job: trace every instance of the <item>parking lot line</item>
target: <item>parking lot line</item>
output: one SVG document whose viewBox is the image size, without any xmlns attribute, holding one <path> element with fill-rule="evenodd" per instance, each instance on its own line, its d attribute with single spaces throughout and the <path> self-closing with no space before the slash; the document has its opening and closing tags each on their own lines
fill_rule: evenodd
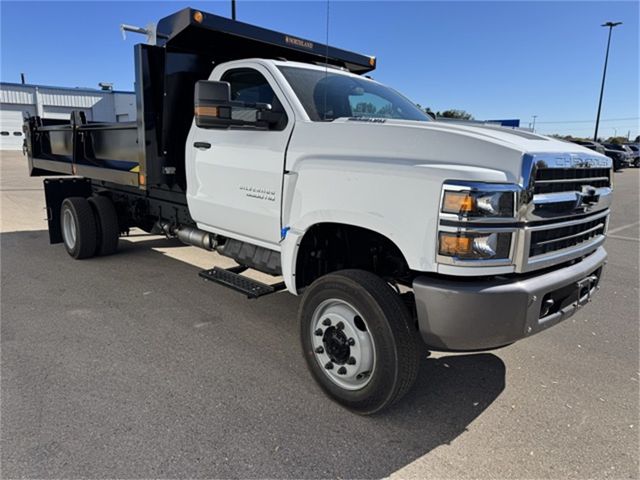
<svg viewBox="0 0 640 480">
<path fill-rule="evenodd" d="M 608 236 L 612 238 L 616 238 L 611 236 L 611 234 L 633 227 L 640 224 L 640 220 L 636 222 L 617 227 L 608 231 Z"/>
<path fill-rule="evenodd" d="M 640 239 L 638 238 L 622 236 L 612 235 L 608 235 L 607 238 L 610 238 L 620 240 L 631 241 L 636 242 L 640 242 Z"/>
</svg>

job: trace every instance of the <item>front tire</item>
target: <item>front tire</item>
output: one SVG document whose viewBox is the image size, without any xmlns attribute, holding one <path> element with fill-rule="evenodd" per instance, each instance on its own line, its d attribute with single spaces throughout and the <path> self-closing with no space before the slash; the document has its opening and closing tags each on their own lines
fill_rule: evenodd
<svg viewBox="0 0 640 480">
<path fill-rule="evenodd" d="M 417 376 L 420 346 L 410 313 L 399 295 L 381 278 L 369 272 L 358 270 L 343 270 L 319 278 L 306 290 L 299 310 L 301 342 L 306 362 L 314 378 L 327 395 L 340 404 L 356 413 L 366 415 L 378 412 L 398 401 L 412 386 Z"/>
<path fill-rule="evenodd" d="M 61 209 L 61 227 L 64 246 L 69 255 L 76 259 L 85 259 L 95 255 L 97 243 L 97 229 L 94 214 L 90 205 L 86 198 L 79 197 L 69 197 L 62 202 Z"/>
</svg>

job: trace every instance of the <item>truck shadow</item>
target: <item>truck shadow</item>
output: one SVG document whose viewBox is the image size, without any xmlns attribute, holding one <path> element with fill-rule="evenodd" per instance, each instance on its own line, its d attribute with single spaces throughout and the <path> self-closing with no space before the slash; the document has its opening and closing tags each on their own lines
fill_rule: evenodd
<svg viewBox="0 0 640 480">
<path fill-rule="evenodd" d="M 122 254 L 78 262 L 70 261 L 62 246 L 48 246 L 46 231 L 5 233 L 1 235 L 3 369 L 10 368 L 11 378 L 40 378 L 33 368 L 48 372 L 46 378 L 32 384 L 3 382 L 3 393 L 20 400 L 15 404 L 3 404 L 3 418 L 10 418 L 17 431 L 29 431 L 32 415 L 40 418 L 34 447 L 23 447 L 31 442 L 13 442 L 7 455 L 22 459 L 23 470 L 8 469 L 9 473 L 34 477 L 107 476 L 135 477 L 334 478 L 379 478 L 387 476 L 438 447 L 455 441 L 497 399 L 505 387 L 505 365 L 494 353 L 445 354 L 423 359 L 415 386 L 397 405 L 371 418 L 354 415 L 327 399 L 313 382 L 304 365 L 299 347 L 296 314 L 299 298 L 280 293 L 249 302 L 236 292 L 199 280 L 198 268 L 153 250 L 182 244 L 159 238 L 122 243 Z M 55 350 L 30 354 L 30 349 L 47 347 L 26 340 L 35 326 L 48 332 L 48 338 L 56 339 Z M 76 411 L 65 406 L 78 400 L 68 396 L 73 389 L 88 391 L 96 400 Z M 28 406 L 47 401 L 47 391 L 59 391 L 64 403 L 53 403 L 35 413 Z M 55 456 L 44 458 L 40 453 L 47 440 L 40 430 L 59 440 Z M 31 359 L 27 362 L 7 362 L 10 350 Z M 82 458 L 97 449 L 101 452 L 89 466 Z M 42 321 L 41 311 L 46 311 L 56 325 Z M 27 286 L 38 293 L 37 297 L 26 295 Z M 35 357 L 51 358 L 50 362 L 39 364 Z M 66 372 L 82 372 L 77 379 Z M 135 445 L 124 451 L 121 445 Z"/>
</svg>

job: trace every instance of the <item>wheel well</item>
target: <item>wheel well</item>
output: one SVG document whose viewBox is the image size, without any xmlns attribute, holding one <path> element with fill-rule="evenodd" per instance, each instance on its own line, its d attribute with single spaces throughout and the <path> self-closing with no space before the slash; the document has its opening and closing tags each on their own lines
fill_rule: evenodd
<svg viewBox="0 0 640 480">
<path fill-rule="evenodd" d="M 394 243 L 382 234 L 365 228 L 342 224 L 330 223 L 316 224 L 306 232 L 300 244 L 296 262 L 296 288 L 301 289 L 309 285 L 317 278 L 331 272 L 346 269 L 359 269 L 371 272 L 391 281 L 410 285 L 412 280 L 412 273 L 402 253 Z"/>
</svg>

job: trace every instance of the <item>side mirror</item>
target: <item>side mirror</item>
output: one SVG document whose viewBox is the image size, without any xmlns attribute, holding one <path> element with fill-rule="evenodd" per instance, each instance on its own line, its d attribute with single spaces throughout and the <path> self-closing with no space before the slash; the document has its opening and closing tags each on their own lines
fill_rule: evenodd
<svg viewBox="0 0 640 480">
<path fill-rule="evenodd" d="M 198 81 L 195 86 L 194 105 L 195 122 L 198 127 L 203 128 L 207 128 L 226 127 L 230 125 L 231 113 L 230 86 L 229 82 L 205 81 Z"/>
<path fill-rule="evenodd" d="M 198 128 L 227 128 L 231 126 L 252 126 L 260 128 L 268 128 L 272 123 L 276 123 L 279 118 L 272 118 L 271 105 L 263 103 L 249 103 L 230 100 L 230 86 L 229 82 L 211 81 L 198 81 L 195 86 L 194 105 L 195 121 Z"/>
</svg>

